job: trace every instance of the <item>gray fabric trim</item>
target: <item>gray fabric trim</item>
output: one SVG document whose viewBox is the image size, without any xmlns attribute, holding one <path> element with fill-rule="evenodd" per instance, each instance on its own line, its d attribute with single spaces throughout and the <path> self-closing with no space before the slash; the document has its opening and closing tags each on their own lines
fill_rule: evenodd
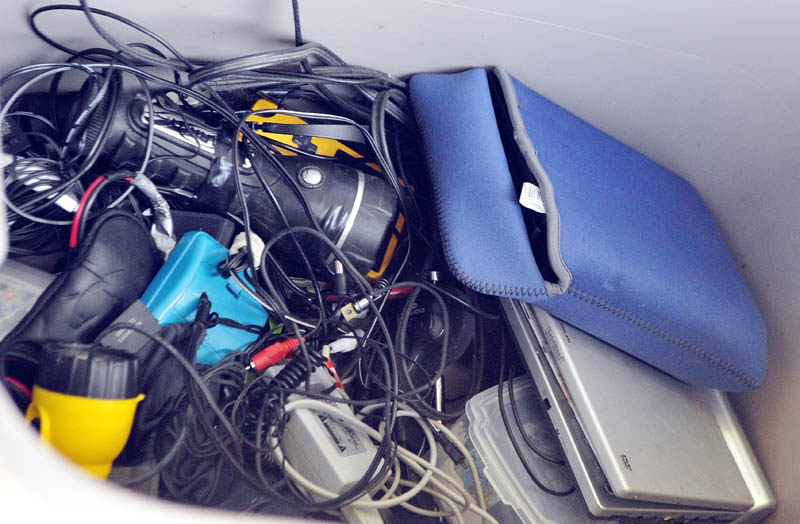
<svg viewBox="0 0 800 524">
<path fill-rule="evenodd" d="M 548 243 L 547 248 L 548 255 L 551 266 L 558 279 L 557 283 L 544 282 L 549 296 L 563 294 L 572 283 L 573 277 L 562 256 L 560 248 L 560 217 L 556 203 L 553 185 L 545 170 L 538 159 L 538 155 L 526 131 L 511 77 L 502 68 L 494 67 L 492 71 L 499 82 L 514 131 L 514 140 L 541 189 L 542 196 L 546 212 L 547 236 Z"/>
</svg>

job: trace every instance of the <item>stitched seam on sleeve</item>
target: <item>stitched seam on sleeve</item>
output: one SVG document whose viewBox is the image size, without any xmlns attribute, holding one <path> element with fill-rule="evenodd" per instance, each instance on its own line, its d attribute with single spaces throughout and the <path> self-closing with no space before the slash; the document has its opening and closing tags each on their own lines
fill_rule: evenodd
<svg viewBox="0 0 800 524">
<path fill-rule="evenodd" d="M 724 371 L 741 383 L 752 388 L 758 387 L 758 382 L 747 374 L 725 360 L 709 353 L 698 346 L 687 342 L 671 334 L 665 330 L 656 327 L 644 320 L 631 314 L 620 308 L 578 289 L 571 288 L 566 291 L 575 297 L 611 314 L 672 344 L 708 362 L 718 369 Z"/>
</svg>

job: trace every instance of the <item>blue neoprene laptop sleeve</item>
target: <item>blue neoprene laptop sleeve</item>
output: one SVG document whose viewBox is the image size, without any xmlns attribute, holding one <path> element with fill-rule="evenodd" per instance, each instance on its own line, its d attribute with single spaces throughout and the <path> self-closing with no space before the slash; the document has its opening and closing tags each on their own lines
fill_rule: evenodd
<svg viewBox="0 0 800 524">
<path fill-rule="evenodd" d="M 751 390 L 762 384 L 766 371 L 766 328 L 707 207 L 687 182 L 498 70 L 476 69 L 457 74 L 418 74 L 410 79 L 411 101 L 421 132 L 431 175 L 445 255 L 452 271 L 462 283 L 480 292 L 530 301 L 560 318 L 688 383 L 730 391 Z M 538 185 L 545 212 L 532 219 L 532 211 L 519 205 L 521 180 Z M 540 235 L 531 235 L 534 224 L 542 224 Z"/>
</svg>

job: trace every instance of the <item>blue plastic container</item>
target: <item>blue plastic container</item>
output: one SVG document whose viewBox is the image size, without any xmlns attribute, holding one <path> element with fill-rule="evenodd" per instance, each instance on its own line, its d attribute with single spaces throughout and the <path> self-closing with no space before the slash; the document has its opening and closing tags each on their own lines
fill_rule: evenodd
<svg viewBox="0 0 800 524">
<path fill-rule="evenodd" d="M 226 279 L 216 269 L 218 264 L 227 258 L 228 250 L 208 234 L 201 232 L 190 232 L 183 236 L 170 256 L 142 296 L 142 300 L 161 325 L 194 321 L 200 295 L 205 292 L 211 302 L 211 310 L 221 317 L 232 319 L 243 324 L 264 325 L 269 317 L 263 307 L 243 289 L 241 284 L 232 277 Z M 206 336 L 197 353 L 197 363 L 214 364 L 230 352 L 244 349 L 256 339 L 257 335 L 244 330 L 222 325 L 216 325 L 208 330 Z"/>
</svg>

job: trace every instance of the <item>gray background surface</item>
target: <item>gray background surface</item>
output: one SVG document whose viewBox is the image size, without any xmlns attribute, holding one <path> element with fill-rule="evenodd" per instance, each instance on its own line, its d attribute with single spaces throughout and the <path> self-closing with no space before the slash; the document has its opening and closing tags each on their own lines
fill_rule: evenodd
<svg viewBox="0 0 800 524">
<path fill-rule="evenodd" d="M 796 176 L 800 158 L 800 33 L 796 28 L 800 6 L 791 0 L 777 0 L 757 3 L 738 0 L 604 0 L 463 0 L 457 1 L 301 0 L 304 35 L 329 46 L 346 60 L 400 74 L 498 64 L 546 96 L 688 179 L 707 201 L 768 324 L 771 361 L 765 387 L 733 398 L 755 449 L 777 493 L 780 507 L 771 522 L 800 522 L 800 489 L 797 485 L 797 449 L 800 444 L 800 270 L 796 261 L 800 258 L 800 177 Z M 91 5 L 110 8 L 140 22 L 169 39 L 188 56 L 219 56 L 250 53 L 289 44 L 292 38 L 290 0 L 150 0 L 124 1 L 96 0 Z M 36 40 L 25 24 L 25 14 L 38 3 L 4 0 L 0 24 L 0 69 L 61 56 Z M 45 14 L 42 25 L 66 42 L 87 47 L 86 22 L 76 14 Z"/>
</svg>

